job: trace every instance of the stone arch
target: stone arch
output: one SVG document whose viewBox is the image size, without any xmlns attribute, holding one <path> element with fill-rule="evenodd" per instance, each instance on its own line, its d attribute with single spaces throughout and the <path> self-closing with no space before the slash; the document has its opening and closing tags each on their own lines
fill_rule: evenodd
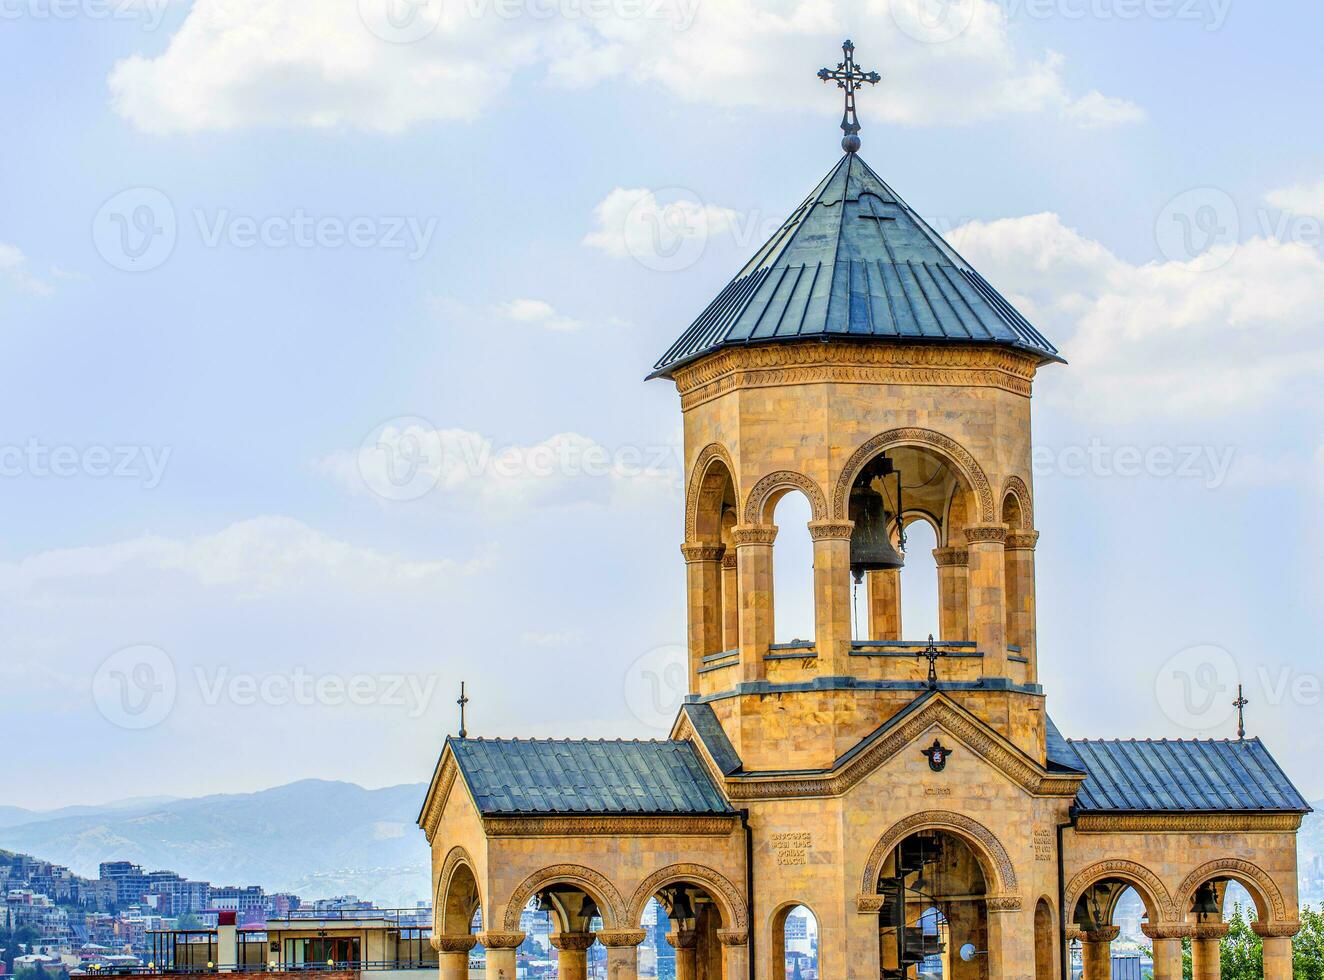
<svg viewBox="0 0 1324 980">
<path fill-rule="evenodd" d="M 597 871 L 579 865 L 563 864 L 544 868 L 528 876 L 515 888 L 505 906 L 504 929 L 508 932 L 518 932 L 521 914 L 531 897 L 548 886 L 559 884 L 569 884 L 581 889 L 593 899 L 600 911 L 604 929 L 633 928 L 621 925 L 624 906 L 619 893 L 611 881 Z"/>
<path fill-rule="evenodd" d="M 786 922 L 792 912 L 799 908 L 805 909 L 813 919 L 816 928 L 820 930 L 819 965 L 820 974 L 822 961 L 821 930 L 821 921 L 817 913 L 809 903 L 796 900 L 790 900 L 778 904 L 769 915 L 765 924 L 767 941 L 769 945 L 770 976 L 772 980 L 786 980 L 785 969 L 786 940 L 785 933 Z"/>
<path fill-rule="evenodd" d="M 736 502 L 740 499 L 739 489 L 735 474 L 735 468 L 729 453 L 723 445 L 714 443 L 705 447 L 699 454 L 692 468 L 690 481 L 686 497 L 685 538 L 687 542 L 698 542 L 700 502 L 705 482 L 714 463 L 723 464 L 731 481 Z"/>
<path fill-rule="evenodd" d="M 1014 497 L 1018 506 L 1021 519 L 1020 526 L 1008 530 L 1033 530 L 1034 526 L 1033 503 L 1028 487 L 1024 481 L 1018 476 L 1013 476 L 1008 478 L 1004 485 L 1001 497 L 1004 505 L 1008 497 Z"/>
<path fill-rule="evenodd" d="M 744 511 L 744 523 L 748 525 L 769 523 L 771 505 L 788 490 L 800 490 L 810 502 L 813 521 L 828 521 L 828 509 L 825 495 L 817 483 L 801 473 L 788 470 L 772 472 L 759 480 L 749 493 Z"/>
<path fill-rule="evenodd" d="M 705 886 L 718 906 L 722 919 L 722 929 L 728 933 L 745 932 L 749 926 L 745 899 L 740 890 L 726 877 L 712 868 L 698 864 L 682 863 L 661 868 L 646 877 L 635 890 L 627 908 L 628 925 L 622 928 L 635 928 L 641 919 L 648 900 L 664 887 L 677 882 L 691 882 Z"/>
<path fill-rule="evenodd" d="M 949 437 L 929 429 L 907 427 L 889 430 L 872 437 L 857 449 L 846 462 L 835 488 L 832 507 L 833 520 L 846 520 L 848 516 L 848 502 L 851 486 L 865 465 L 883 450 L 906 445 L 930 449 L 952 464 L 978 500 L 980 524 L 998 524 L 997 510 L 989 480 L 973 456 L 957 442 Z"/>
<path fill-rule="evenodd" d="M 1109 878 L 1121 880 L 1138 892 L 1153 923 L 1179 921 L 1181 916 L 1162 880 L 1151 870 L 1133 861 L 1118 859 L 1097 862 L 1076 873 L 1069 882 L 1064 893 L 1065 903 L 1061 913 L 1070 922 L 1080 898 L 1092 885 Z"/>
<path fill-rule="evenodd" d="M 433 935 L 438 937 L 449 935 L 467 935 L 475 908 L 482 905 L 481 884 L 473 859 L 463 847 L 457 845 L 449 851 L 438 877 L 433 906 Z M 476 906 L 451 890 L 457 873 L 465 869 L 472 881 Z M 461 922 L 452 921 L 452 916 L 460 916 Z"/>
<path fill-rule="evenodd" d="M 1259 920 L 1265 924 L 1290 920 L 1287 904 L 1277 884 L 1268 873 L 1256 865 L 1244 860 L 1232 858 L 1225 858 L 1212 861 L 1198 867 L 1187 876 L 1178 890 L 1177 898 L 1179 915 L 1184 917 L 1194 898 L 1194 893 L 1200 885 L 1214 878 L 1226 878 L 1234 880 L 1246 888 L 1256 903 Z"/>
<path fill-rule="evenodd" d="M 949 811 L 925 811 L 903 818 L 886 831 L 873 848 L 866 862 L 860 895 L 875 895 L 878 890 L 878 879 L 883 863 L 891 852 L 907 837 L 920 831 L 941 830 L 955 834 L 969 845 L 978 859 L 989 886 L 988 902 L 990 909 L 1011 911 L 1020 907 L 1018 892 L 1019 881 L 1009 854 L 995 835 L 980 823 L 964 815 Z"/>
</svg>

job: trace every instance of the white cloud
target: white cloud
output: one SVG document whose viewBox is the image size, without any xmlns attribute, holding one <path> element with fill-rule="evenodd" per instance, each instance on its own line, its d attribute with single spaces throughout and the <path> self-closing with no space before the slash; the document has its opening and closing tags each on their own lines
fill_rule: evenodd
<svg viewBox="0 0 1324 980">
<path fill-rule="evenodd" d="M 583 325 L 578 321 L 559 313 L 547 302 L 534 299 L 516 299 L 496 305 L 496 313 L 503 318 L 514 322 L 539 326 L 549 330 L 563 332 L 579 330 Z"/>
<path fill-rule="evenodd" d="M 216 533 L 186 538 L 147 536 L 111 544 L 45 551 L 14 562 L 0 564 L 0 592 L 29 601 L 49 601 L 53 596 L 114 595 L 131 582 L 141 591 L 150 592 L 166 579 L 177 579 L 208 589 L 218 589 L 246 599 L 296 592 L 315 593 L 325 590 L 377 593 L 397 590 L 430 589 L 475 569 L 451 560 L 415 561 L 348 544 L 289 517 L 266 516 L 240 521 Z M 111 583 L 107 588 L 93 584 L 99 581 Z"/>
<path fill-rule="evenodd" d="M 53 293 L 52 287 L 32 274 L 29 268 L 25 254 L 15 246 L 0 242 L 0 275 L 20 291 L 42 296 L 47 296 Z"/>
<path fill-rule="evenodd" d="M 698 259 L 708 241 L 719 235 L 730 234 L 740 240 L 744 232 L 744 223 L 734 210 L 700 201 L 693 193 L 673 188 L 662 201 L 652 189 L 616 187 L 595 207 L 593 213 L 595 228 L 583 238 L 582 243 L 617 258 L 632 257 L 653 268 L 683 267 Z"/>
<path fill-rule="evenodd" d="M 963 122 L 1010 114 L 1051 112 L 1088 126 L 1138 119 L 1136 107 L 1097 92 L 1075 97 L 1065 84 L 1062 58 L 1051 52 L 1027 56 L 1013 44 L 1004 6 L 994 0 L 953 0 L 953 30 L 936 38 L 908 11 L 916 0 L 692 0 L 607 4 L 433 0 L 413 6 L 414 22 L 399 28 L 383 15 L 390 0 L 196 0 L 163 54 L 131 56 L 115 65 L 108 80 L 114 109 L 143 130 L 155 132 L 218 130 L 251 125 L 345 126 L 393 132 L 424 122 L 473 119 L 493 106 L 522 70 L 555 85 L 581 88 L 603 83 L 656 85 L 692 103 L 831 111 L 836 99 L 811 77 L 848 32 L 869 40 L 861 61 L 887 68 L 886 92 L 871 101 L 866 119 L 921 124 Z"/>
<path fill-rule="evenodd" d="M 1296 213 L 1324 217 L 1324 179 L 1312 184 L 1297 183 L 1291 186 L 1270 191 L 1266 196 L 1266 200 L 1271 206 Z"/>
<path fill-rule="evenodd" d="M 1271 404 L 1293 383 L 1307 388 L 1324 368 L 1324 256 L 1304 245 L 1257 237 L 1229 249 L 1227 260 L 1211 272 L 1199 261 L 1132 264 L 1064 225 L 1056 214 L 965 224 L 950 236 L 961 252 L 1057 343 L 1071 363 L 1071 383 L 1059 389 L 1080 411 L 1114 419 L 1183 415 L 1226 416 Z"/>
<path fill-rule="evenodd" d="M 610 449 L 585 436 L 571 432 L 555 434 L 536 444 L 500 444 L 478 433 L 460 429 L 432 428 L 415 419 L 403 424 L 385 426 L 358 449 L 336 451 L 314 462 L 315 468 L 355 494 L 374 494 L 386 500 L 414 500 L 430 494 L 448 502 L 460 500 L 482 508 L 493 517 L 509 517 L 532 507 L 608 505 L 630 495 L 671 494 L 679 484 L 677 457 L 675 446 L 624 446 Z"/>
</svg>

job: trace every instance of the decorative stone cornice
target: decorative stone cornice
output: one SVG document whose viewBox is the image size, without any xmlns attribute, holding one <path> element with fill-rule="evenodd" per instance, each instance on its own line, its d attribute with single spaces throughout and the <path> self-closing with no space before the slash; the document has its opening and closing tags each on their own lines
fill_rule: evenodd
<svg viewBox="0 0 1324 980">
<path fill-rule="evenodd" d="M 1098 833 L 1163 833 L 1294 832 L 1299 829 L 1303 817 L 1299 814 L 1249 813 L 1202 813 L 1186 811 L 1182 812 L 1146 814 L 1080 814 L 1074 831 L 1081 834 Z"/>
<path fill-rule="evenodd" d="M 934 548 L 933 554 L 937 567 L 963 567 L 968 566 L 969 554 L 967 549 L 955 547 Z"/>
<path fill-rule="evenodd" d="M 998 388 L 1029 397 L 1037 363 L 1032 356 L 1000 347 L 859 344 L 843 341 L 826 344 L 818 342 L 800 344 L 786 343 L 735 348 L 714 353 L 674 372 L 684 411 L 736 389 L 814 383 L 908 384 Z"/>
<path fill-rule="evenodd" d="M 646 931 L 642 929 L 623 929 L 619 930 L 599 930 L 596 934 L 597 939 L 605 946 L 609 948 L 630 947 L 637 946 L 644 941 L 647 935 Z"/>
<path fill-rule="evenodd" d="M 717 562 L 723 558 L 726 551 L 726 546 L 720 543 L 716 544 L 700 542 L 688 542 L 681 545 L 681 551 L 686 563 Z"/>
<path fill-rule="evenodd" d="M 999 524 L 981 524 L 966 528 L 964 532 L 966 540 L 969 545 L 975 545 L 983 543 L 1005 543 L 1008 533 L 1006 526 Z"/>
<path fill-rule="evenodd" d="M 424 831 L 427 842 L 431 845 L 458 772 L 458 768 L 450 752 L 446 749 L 445 757 L 440 770 L 434 779 L 426 800 L 423 814 L 420 820 L 420 827 Z"/>
<path fill-rule="evenodd" d="M 684 815 L 636 816 L 569 815 L 565 816 L 487 817 L 482 822 L 488 837 L 560 837 L 609 836 L 613 837 L 664 836 L 710 837 L 730 835 L 737 825 L 738 816 L 692 816 Z"/>
<path fill-rule="evenodd" d="M 583 951 L 592 946 L 596 938 L 593 932 L 577 933 L 570 933 L 558 932 L 549 935 L 549 943 L 559 951 Z"/>
<path fill-rule="evenodd" d="M 1036 531 L 1011 531 L 1006 535 L 1005 544 L 1007 550 L 1034 550 L 1040 533 Z"/>
<path fill-rule="evenodd" d="M 477 943 L 477 938 L 471 934 L 466 936 L 436 936 L 432 937 L 433 948 L 442 953 L 468 953 Z"/>
<path fill-rule="evenodd" d="M 504 931 L 502 932 L 484 932 L 477 935 L 477 941 L 486 949 L 514 949 L 519 947 L 525 939 L 525 933 Z"/>
<path fill-rule="evenodd" d="M 808 523 L 808 529 L 812 540 L 816 541 L 823 540 L 850 540 L 854 527 L 854 521 L 813 521 Z"/>
<path fill-rule="evenodd" d="M 1195 940 L 1214 940 L 1221 939 L 1228 935 L 1231 927 L 1225 922 L 1210 922 L 1208 923 L 1197 923 L 1192 926 L 1192 935 Z"/>
<path fill-rule="evenodd" d="M 1141 929 L 1144 935 L 1152 940 L 1178 940 L 1192 936 L 1194 932 L 1194 926 L 1187 924 L 1171 924 L 1141 923 Z"/>
<path fill-rule="evenodd" d="M 775 541 L 778 530 L 777 525 L 763 524 L 751 524 L 749 525 L 738 525 L 731 530 L 732 538 L 737 548 L 750 545 L 771 546 Z"/>
<path fill-rule="evenodd" d="M 1298 921 L 1270 922 L 1262 922 L 1257 920 L 1251 923 L 1252 930 L 1262 938 L 1291 938 L 1298 934 L 1302 927 L 1302 923 Z"/>
<path fill-rule="evenodd" d="M 748 934 L 747 930 L 741 929 L 717 929 L 717 936 L 719 943 L 725 946 L 745 946 L 748 941 Z"/>
</svg>

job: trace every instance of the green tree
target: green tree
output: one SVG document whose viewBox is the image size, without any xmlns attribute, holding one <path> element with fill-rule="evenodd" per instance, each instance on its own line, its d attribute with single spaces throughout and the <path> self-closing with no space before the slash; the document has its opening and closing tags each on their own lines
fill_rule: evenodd
<svg viewBox="0 0 1324 980">
<path fill-rule="evenodd" d="M 1223 980 L 1258 980 L 1263 977 L 1263 950 L 1261 938 L 1253 932 L 1246 913 L 1241 906 L 1237 905 L 1228 921 L 1229 931 L 1220 943 L 1221 973 Z"/>
<path fill-rule="evenodd" d="M 1302 928 L 1293 941 L 1293 971 L 1295 980 L 1324 980 L 1324 911 L 1317 911 L 1305 906 L 1301 911 Z"/>
</svg>

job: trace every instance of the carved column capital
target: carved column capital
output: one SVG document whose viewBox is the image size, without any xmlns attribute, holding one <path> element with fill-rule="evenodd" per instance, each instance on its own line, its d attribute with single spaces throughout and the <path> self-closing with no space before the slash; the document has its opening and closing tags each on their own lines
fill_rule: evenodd
<svg viewBox="0 0 1324 980">
<path fill-rule="evenodd" d="M 738 525 L 732 528 L 732 537 L 737 548 L 753 545 L 770 546 L 774 543 L 779 528 L 775 525 L 755 524 L 757 525 Z"/>
<path fill-rule="evenodd" d="M 986 901 L 986 908 L 989 914 L 1021 911 L 1023 905 L 1021 897 L 1014 896 L 990 896 Z"/>
<path fill-rule="evenodd" d="M 1099 929 L 1087 932 L 1082 932 L 1082 940 L 1087 943 L 1111 943 L 1119 937 L 1120 933 L 1120 926 L 1107 926 Z"/>
<path fill-rule="evenodd" d="M 727 549 L 722 558 L 722 569 L 735 569 L 737 566 L 737 557 L 734 549 Z"/>
<path fill-rule="evenodd" d="M 695 931 L 691 930 L 673 930 L 666 935 L 668 943 L 675 949 L 692 949 L 696 946 L 697 940 L 697 935 Z"/>
<path fill-rule="evenodd" d="M 748 941 L 748 935 L 747 930 L 735 929 L 717 929 L 717 937 L 720 943 L 724 946 L 745 946 Z"/>
<path fill-rule="evenodd" d="M 722 559 L 726 551 L 726 546 L 720 543 L 696 542 L 687 542 L 681 545 L 681 551 L 686 563 L 707 562 L 716 562 Z"/>
<path fill-rule="evenodd" d="M 973 545 L 988 543 L 1005 543 L 1008 533 L 1006 526 L 1001 524 L 981 524 L 966 528 L 964 534 L 968 544 Z"/>
<path fill-rule="evenodd" d="M 1250 925 L 1255 934 L 1263 938 L 1291 938 L 1298 934 L 1303 926 L 1300 921 L 1262 922 L 1257 920 Z"/>
<path fill-rule="evenodd" d="M 1196 923 L 1193 928 L 1193 938 L 1199 940 L 1220 940 L 1228 934 L 1230 927 L 1227 923 L 1220 922 Z"/>
<path fill-rule="evenodd" d="M 1007 534 L 1005 541 L 1006 550 L 1034 550 L 1040 533 L 1036 531 L 1012 531 Z"/>
<path fill-rule="evenodd" d="M 477 938 L 471 934 L 466 936 L 432 936 L 432 942 L 433 948 L 442 953 L 468 953 L 477 943 Z"/>
<path fill-rule="evenodd" d="M 808 526 L 812 540 L 816 541 L 823 540 L 850 540 L 854 526 L 854 521 L 811 521 Z"/>
<path fill-rule="evenodd" d="M 969 553 L 967 549 L 955 547 L 935 548 L 932 553 L 938 567 L 967 567 L 969 560 Z"/>
<path fill-rule="evenodd" d="M 640 929 L 634 930 L 599 930 L 596 934 L 597 938 L 605 946 L 609 948 L 638 946 L 647 936 L 646 930 Z"/>
<path fill-rule="evenodd" d="M 476 937 L 478 942 L 486 949 L 514 949 L 519 947 L 525 939 L 525 934 L 521 932 L 483 932 Z"/>
<path fill-rule="evenodd" d="M 1192 936 L 1194 932 L 1193 926 L 1185 924 L 1159 923 L 1141 923 L 1141 929 L 1144 935 L 1152 940 L 1178 940 Z"/>
<path fill-rule="evenodd" d="M 580 933 L 571 933 L 560 932 L 549 935 L 549 943 L 559 951 L 580 951 L 587 950 L 595 942 L 595 936 L 592 932 Z"/>
</svg>

